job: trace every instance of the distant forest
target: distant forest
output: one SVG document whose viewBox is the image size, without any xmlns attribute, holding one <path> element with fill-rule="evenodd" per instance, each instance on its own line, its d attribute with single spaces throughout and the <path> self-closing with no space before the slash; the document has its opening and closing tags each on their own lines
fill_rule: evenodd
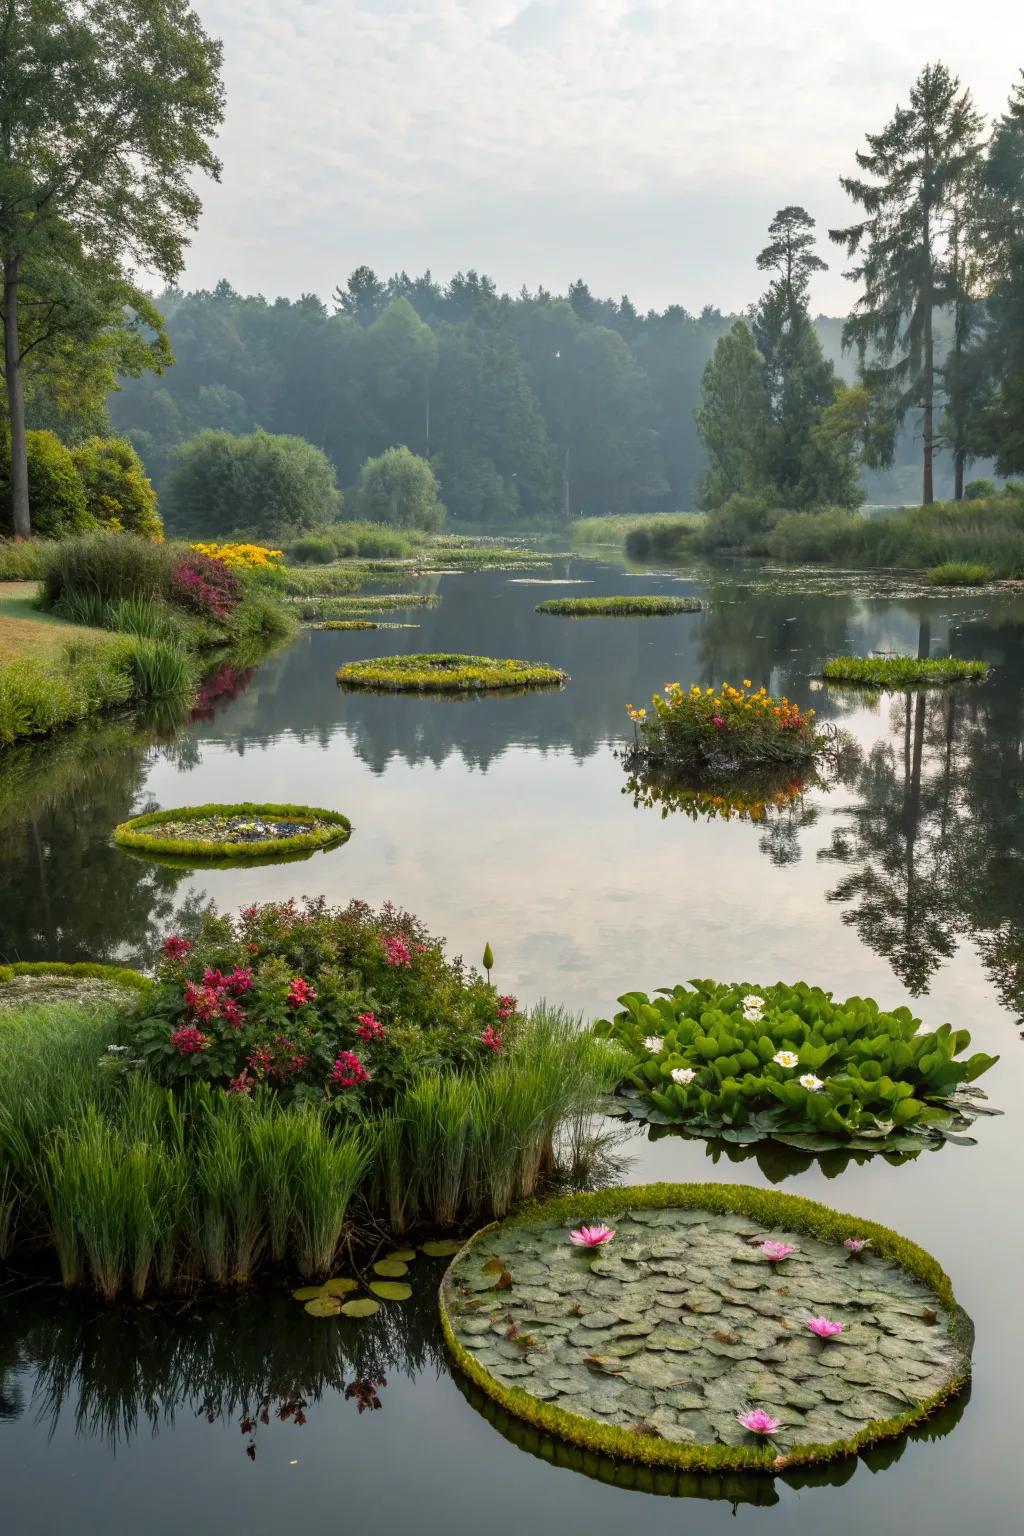
<svg viewBox="0 0 1024 1536">
<path fill-rule="evenodd" d="M 562 297 L 545 291 L 500 295 L 491 279 L 469 270 L 440 285 L 428 274 L 383 280 L 361 266 L 326 304 L 310 293 L 294 301 L 240 295 L 224 280 L 209 292 L 167 291 L 157 300 L 177 363 L 162 375 L 130 379 L 108 401 L 112 424 L 132 439 L 159 491 L 180 444 L 207 428 L 301 435 L 328 453 L 342 488 L 352 486 L 365 459 L 399 443 L 432 460 L 450 517 L 473 526 L 541 525 L 583 515 L 692 509 L 707 460 L 693 421 L 703 370 L 736 317 L 709 307 L 694 316 L 678 305 L 641 315 L 629 299 L 599 299 L 579 280 Z M 919 501 L 920 441 L 915 422 L 907 420 L 891 470 L 863 472 L 865 500 L 890 503 Z M 843 319 L 822 316 L 813 322 L 824 352 L 847 381 L 856 373 L 856 357 L 842 351 Z M 937 456 L 936 494 L 948 494 L 953 476 L 947 455 Z"/>
</svg>

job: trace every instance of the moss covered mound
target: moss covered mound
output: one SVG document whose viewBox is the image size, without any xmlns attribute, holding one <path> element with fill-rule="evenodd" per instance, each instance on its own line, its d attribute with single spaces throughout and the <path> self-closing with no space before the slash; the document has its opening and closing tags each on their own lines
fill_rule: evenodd
<svg viewBox="0 0 1024 1536">
<path fill-rule="evenodd" d="M 544 601 L 536 607 L 536 613 L 574 617 L 602 617 L 660 616 L 701 612 L 703 605 L 700 600 L 692 597 L 667 597 L 647 595 L 630 596 L 559 598 Z"/>
<path fill-rule="evenodd" d="M 565 672 L 546 664 L 457 653 L 415 653 L 356 661 L 342 666 L 337 673 L 338 682 L 348 687 L 385 691 L 440 692 L 472 692 L 505 689 L 516 690 L 560 686 L 569 678 Z"/>
<path fill-rule="evenodd" d="M 153 984 L 149 978 L 132 969 L 90 962 L 69 963 L 49 962 L 18 962 L 0 966 L 0 1011 L 25 1005 L 38 1006 L 61 1002 L 82 1003 L 100 1002 L 129 1003 L 149 991 Z"/>
<path fill-rule="evenodd" d="M 930 1255 L 890 1230 L 798 1197 L 743 1186 L 714 1184 L 615 1189 L 552 1201 L 477 1234 L 458 1255 L 443 1281 L 440 1310 L 448 1344 L 460 1368 L 498 1404 L 536 1427 L 608 1457 L 696 1470 L 771 1470 L 844 1456 L 919 1422 L 966 1385 L 970 1375 L 971 1324 L 955 1302 L 948 1278 Z M 571 1244 L 570 1229 L 596 1221 L 609 1223 L 616 1235 L 605 1247 L 584 1250 Z M 768 1434 L 755 1434 L 738 1420 L 759 1408 L 776 1424 Z M 808 1329 L 808 1320 L 824 1317 L 842 1324 L 842 1332 L 827 1341 Z M 845 1246 L 848 1237 L 868 1244 L 856 1256 Z M 788 1256 L 773 1259 L 772 1242 L 788 1246 Z"/>
<path fill-rule="evenodd" d="M 293 855 L 304 856 L 346 841 L 351 832 L 351 823 L 342 813 L 333 810 L 297 805 L 242 802 L 234 805 L 212 804 L 146 813 L 116 826 L 113 840 L 126 850 L 185 860 L 226 860 L 244 863 Z"/>
<path fill-rule="evenodd" d="M 893 689 L 924 684 L 944 685 L 963 680 L 981 680 L 988 674 L 988 663 L 980 660 L 964 660 L 953 658 L 922 659 L 904 656 L 880 657 L 863 657 L 844 656 L 828 659 L 822 668 L 825 680 L 863 684 L 883 689 Z"/>
</svg>

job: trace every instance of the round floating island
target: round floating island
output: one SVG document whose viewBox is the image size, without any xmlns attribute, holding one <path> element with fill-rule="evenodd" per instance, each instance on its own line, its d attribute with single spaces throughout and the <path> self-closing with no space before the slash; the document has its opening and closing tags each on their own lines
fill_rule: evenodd
<svg viewBox="0 0 1024 1536">
<path fill-rule="evenodd" d="M 346 816 L 334 810 L 304 806 L 245 802 L 234 805 L 215 804 L 149 812 L 117 825 L 113 839 L 121 848 L 175 861 L 226 861 L 247 865 L 262 860 L 274 862 L 291 857 L 303 858 L 348 840 L 352 825 Z"/>
<path fill-rule="evenodd" d="M 558 598 L 544 601 L 536 607 L 536 613 L 572 617 L 651 617 L 700 612 L 704 606 L 700 600 L 691 596 L 667 597 L 648 595 L 602 597 L 597 596 Z"/>
<path fill-rule="evenodd" d="M 338 682 L 346 687 L 382 691 L 466 693 L 558 687 L 568 681 L 568 674 L 547 664 L 458 653 L 414 653 L 351 662 L 341 667 L 336 674 Z"/>
<path fill-rule="evenodd" d="M 611 1457 L 698 1470 L 777 1469 L 839 1457 L 900 1433 L 958 1393 L 968 1382 L 973 1331 L 937 1261 L 894 1232 L 805 1199 L 741 1185 L 654 1185 L 558 1199 L 476 1234 L 455 1258 L 441 1286 L 442 1319 L 449 1348 L 466 1375 L 508 1412 L 562 1439 Z"/>
</svg>

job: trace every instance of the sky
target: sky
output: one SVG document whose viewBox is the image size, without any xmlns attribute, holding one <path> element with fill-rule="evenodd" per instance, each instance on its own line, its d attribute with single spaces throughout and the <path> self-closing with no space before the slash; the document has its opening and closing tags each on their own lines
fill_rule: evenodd
<svg viewBox="0 0 1024 1536">
<path fill-rule="evenodd" d="M 402 268 L 443 278 L 470 267 L 492 274 L 502 291 L 542 286 L 560 292 L 581 276 L 600 297 L 628 294 L 639 308 L 714 305 L 731 312 L 755 300 L 762 284 L 753 263 L 777 207 L 801 202 L 817 220 L 830 270 L 814 280 L 812 309 L 845 314 L 855 291 L 842 276 L 843 256 L 824 233 L 830 224 L 850 222 L 854 210 L 839 185 L 867 131 L 881 129 L 925 63 L 940 58 L 957 72 L 987 116 L 1000 113 L 1024 59 L 1024 24 L 1014 0 L 908 0 L 340 0 L 193 0 L 209 32 L 223 40 L 228 111 L 219 141 L 222 181 L 203 186 L 204 210 L 181 283 L 206 288 L 225 276 L 242 292 L 325 296 L 363 262 L 385 277 Z"/>
</svg>

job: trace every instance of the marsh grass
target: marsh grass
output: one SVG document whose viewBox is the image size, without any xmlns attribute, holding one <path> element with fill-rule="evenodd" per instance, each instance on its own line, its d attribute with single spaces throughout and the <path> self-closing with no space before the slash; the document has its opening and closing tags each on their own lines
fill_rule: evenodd
<svg viewBox="0 0 1024 1536">
<path fill-rule="evenodd" d="M 604 597 L 593 596 L 556 598 L 544 601 L 536 607 L 536 613 L 574 617 L 635 617 L 658 616 L 701 612 L 703 603 L 695 597 L 680 597 L 645 595 Z"/>
<path fill-rule="evenodd" d="M 988 674 L 988 663 L 980 660 L 964 660 L 950 657 L 924 659 L 906 656 L 876 657 L 841 656 L 829 659 L 823 664 L 822 675 L 826 680 L 859 684 L 884 689 L 896 689 L 923 684 L 944 685 L 959 681 L 980 681 Z"/>
</svg>

